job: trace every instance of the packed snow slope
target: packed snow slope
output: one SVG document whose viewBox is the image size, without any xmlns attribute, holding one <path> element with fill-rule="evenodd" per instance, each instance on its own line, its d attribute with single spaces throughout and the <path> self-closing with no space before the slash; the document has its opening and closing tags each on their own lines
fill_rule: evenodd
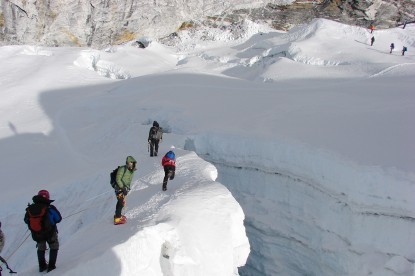
<svg viewBox="0 0 415 276">
<path fill-rule="evenodd" d="M 3 254 L 22 275 L 35 275 L 36 261 L 34 243 L 28 240 L 19 247 L 27 234 L 22 218 L 25 205 L 39 189 L 48 188 L 65 218 L 60 225 L 61 248 L 55 275 L 233 275 L 246 261 L 250 243 L 251 249 L 246 265 L 238 272 L 243 275 L 413 275 L 415 259 L 415 147 L 413 78 L 415 74 L 415 27 L 411 24 L 404 29 L 375 30 L 375 45 L 370 46 L 371 35 L 366 29 L 316 19 L 312 24 L 281 33 L 246 22 L 244 39 L 231 41 L 227 33 L 208 30 L 198 33 L 180 33 L 181 43 L 174 47 L 167 47 L 151 41 L 145 50 L 126 45 L 100 51 L 75 48 L 43 48 L 32 46 L 9 46 L 0 48 L 2 100 L 0 104 L 0 172 L 3 177 L 0 214 L 7 240 Z M 108 174 L 115 166 L 123 163 L 127 155 L 132 155 L 139 161 L 132 191 L 127 200 L 128 225 L 116 227 L 111 224 L 115 200 L 108 184 Z M 166 194 L 160 191 L 162 172 L 159 158 L 148 157 L 146 140 L 150 123 L 156 119 L 167 131 L 159 152 L 165 153 L 173 143 L 177 148 L 178 171 Z M 245 212 L 249 244 L 242 224 Z M 404 45 L 409 49 L 403 57 L 400 52 Z M 389 46 L 393 41 L 396 47 L 390 55 Z"/>
</svg>

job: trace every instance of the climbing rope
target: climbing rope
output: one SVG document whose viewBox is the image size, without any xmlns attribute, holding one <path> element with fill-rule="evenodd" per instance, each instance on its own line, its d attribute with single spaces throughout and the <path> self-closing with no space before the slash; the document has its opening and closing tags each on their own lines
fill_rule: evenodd
<svg viewBox="0 0 415 276">
<path fill-rule="evenodd" d="M 27 236 L 26 233 L 30 230 L 28 229 L 27 229 L 24 235 L 26 235 L 24 239 L 14 251 L 5 259 L 1 258 L 0 260 L 5 264 L 6 264 L 7 269 L 9 269 L 10 273 L 16 273 L 9 268 L 7 262 L 20 248 L 28 238 L 30 236 L 30 232 Z M 83 212 L 94 207 L 95 204 L 88 207 L 70 214 L 62 218 L 62 220 L 69 218 L 75 215 Z M 84 201 L 85 202 L 87 202 L 95 199 L 101 197 L 101 196 L 113 191 L 114 190 L 109 190 L 104 192 L 90 198 Z M 137 181 L 140 181 L 141 177 L 140 179 Z M 1 265 L 0 268 L 1 270 Z"/>
</svg>

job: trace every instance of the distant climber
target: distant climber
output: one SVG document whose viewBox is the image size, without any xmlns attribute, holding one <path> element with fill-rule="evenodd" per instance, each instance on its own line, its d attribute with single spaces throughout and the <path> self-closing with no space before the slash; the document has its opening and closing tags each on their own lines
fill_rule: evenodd
<svg viewBox="0 0 415 276">
<path fill-rule="evenodd" d="M 39 272 L 42 272 L 46 270 L 49 272 L 55 269 L 59 247 L 57 224 L 62 220 L 62 216 L 55 206 L 51 204 L 54 200 L 50 200 L 50 196 L 48 190 L 40 190 L 32 199 L 33 203 L 28 205 L 24 218 L 25 223 L 27 224 L 31 232 L 33 240 L 37 242 L 37 252 L 39 267 Z M 46 243 L 48 243 L 50 249 L 49 254 L 49 264 L 46 262 L 45 255 L 47 248 Z"/>
<path fill-rule="evenodd" d="M 117 200 L 115 213 L 114 218 L 114 225 L 122 224 L 126 224 L 126 217 L 122 214 L 122 210 L 125 206 L 126 202 L 126 197 L 131 188 L 130 187 L 136 167 L 137 162 L 132 156 L 128 156 L 126 160 L 126 165 L 119 167 L 117 171 L 116 178 L 115 193 Z"/>
<path fill-rule="evenodd" d="M 391 43 L 390 48 L 390 52 L 391 54 L 394 49 L 394 43 Z"/>
<path fill-rule="evenodd" d="M 175 170 L 176 166 L 175 157 L 175 153 L 173 152 L 174 146 L 172 146 L 170 151 L 165 154 L 165 155 L 162 159 L 162 165 L 164 169 L 165 175 L 163 181 L 162 190 L 165 191 L 167 190 L 167 184 L 168 180 L 173 180 L 175 176 Z"/>
<path fill-rule="evenodd" d="M 402 56 L 404 56 L 405 52 L 407 51 L 407 47 L 405 46 L 403 46 L 402 52 Z"/>
<path fill-rule="evenodd" d="M 375 28 L 373 24 L 372 23 L 369 27 L 369 28 L 371 31 L 372 34 Z"/>
<path fill-rule="evenodd" d="M 150 155 L 150 157 L 155 156 L 157 156 L 158 152 L 159 144 L 162 140 L 163 130 L 159 125 L 157 121 L 154 121 L 152 126 L 149 131 L 148 140 Z"/>
<path fill-rule="evenodd" d="M 372 36 L 371 41 L 371 45 L 372 47 L 375 40 L 374 36 Z"/>
</svg>

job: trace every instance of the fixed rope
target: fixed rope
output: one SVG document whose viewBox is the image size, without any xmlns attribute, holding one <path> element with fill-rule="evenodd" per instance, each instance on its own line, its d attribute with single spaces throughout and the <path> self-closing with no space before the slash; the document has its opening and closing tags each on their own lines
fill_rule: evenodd
<svg viewBox="0 0 415 276">
<path fill-rule="evenodd" d="M 9 268 L 10 273 L 17 273 L 12 270 L 9 267 L 7 263 L 7 262 L 20 248 L 28 238 L 30 235 L 30 233 L 26 234 L 29 230 L 28 228 L 25 233 L 26 237 L 24 239 L 14 251 L 5 259 L 0 256 L 0 261 L 4 263 L 6 266 L 8 270 Z M 91 205 L 91 206 L 70 214 L 62 218 L 62 220 L 69 218 L 75 215 L 83 212 L 95 206 L 93 205 Z M 84 201 L 86 202 L 90 201 L 102 196 L 103 195 L 113 191 L 114 190 L 109 190 L 102 193 L 92 197 Z M 0 268 L 1 270 L 1 265 Z"/>
</svg>

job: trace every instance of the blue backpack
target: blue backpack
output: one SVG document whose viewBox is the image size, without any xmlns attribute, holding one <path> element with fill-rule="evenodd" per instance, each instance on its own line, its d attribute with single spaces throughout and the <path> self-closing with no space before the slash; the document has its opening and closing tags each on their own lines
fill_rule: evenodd
<svg viewBox="0 0 415 276">
<path fill-rule="evenodd" d="M 165 157 L 166 155 L 166 157 L 171 159 L 175 159 L 175 153 L 172 151 L 168 151 L 170 152 L 166 153 Z"/>
</svg>

